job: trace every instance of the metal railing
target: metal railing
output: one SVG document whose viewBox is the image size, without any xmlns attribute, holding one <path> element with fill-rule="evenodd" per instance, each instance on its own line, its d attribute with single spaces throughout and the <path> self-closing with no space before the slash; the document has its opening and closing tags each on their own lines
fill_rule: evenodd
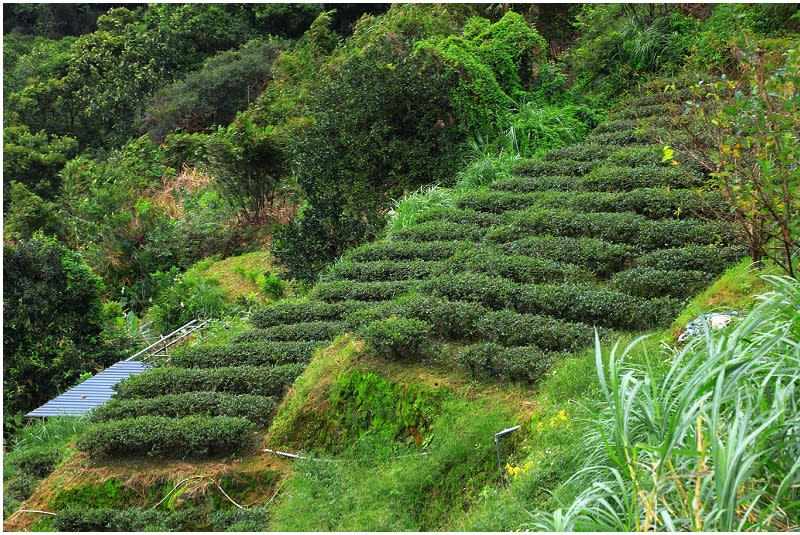
<svg viewBox="0 0 800 535">
<path fill-rule="evenodd" d="M 202 320 L 194 319 L 167 335 L 162 337 L 157 341 L 153 343 L 126 359 L 124 361 L 131 361 L 143 355 L 151 356 L 166 350 L 170 347 L 206 326 L 210 320 Z"/>
</svg>

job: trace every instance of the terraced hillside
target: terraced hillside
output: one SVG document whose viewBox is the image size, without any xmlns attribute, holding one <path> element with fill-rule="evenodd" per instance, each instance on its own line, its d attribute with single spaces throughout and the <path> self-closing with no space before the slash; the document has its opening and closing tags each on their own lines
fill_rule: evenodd
<svg viewBox="0 0 800 535">
<path fill-rule="evenodd" d="M 717 194 L 700 190 L 704 177 L 661 163 L 661 148 L 643 126 L 657 124 L 670 96 L 656 94 L 631 102 L 592 132 L 585 142 L 548 153 L 542 160 L 520 162 L 511 178 L 494 183 L 487 189 L 459 194 L 454 207 L 432 209 L 420 215 L 414 223 L 377 242 L 353 250 L 328 270 L 308 301 L 279 303 L 262 309 L 251 318 L 254 328 L 223 346 L 199 346 L 185 350 L 153 370 L 119 384 L 117 398 L 92 416 L 98 422 L 80 441 L 79 448 L 96 456 L 143 454 L 178 457 L 226 454 L 252 444 L 252 430 L 268 428 L 275 406 L 318 349 L 346 331 L 358 331 L 374 349 L 388 358 L 436 362 L 460 367 L 473 376 L 535 382 L 560 355 L 590 346 L 596 327 L 603 337 L 618 331 L 640 331 L 668 326 L 689 297 L 704 289 L 719 273 L 746 253 L 734 244 L 733 228 L 714 219 L 724 205 Z"/>
</svg>

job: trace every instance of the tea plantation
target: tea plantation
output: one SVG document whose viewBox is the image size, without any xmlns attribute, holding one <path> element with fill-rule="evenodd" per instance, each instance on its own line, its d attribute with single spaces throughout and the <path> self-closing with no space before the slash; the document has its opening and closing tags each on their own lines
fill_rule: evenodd
<svg viewBox="0 0 800 535">
<path fill-rule="evenodd" d="M 201 345 L 183 349 L 151 371 L 118 384 L 116 398 L 93 414 L 94 425 L 79 441 L 78 448 L 96 457 L 147 455 L 182 458 L 223 455 L 246 450 L 253 445 L 253 430 L 268 428 L 275 407 L 317 350 L 345 332 L 356 332 L 378 356 L 403 362 L 422 362 L 458 368 L 474 378 L 537 382 L 556 360 L 592 345 L 596 329 L 601 336 L 668 327 L 689 298 L 707 287 L 719 273 L 746 254 L 734 244 L 734 228 L 713 218 L 724 204 L 719 194 L 702 190 L 704 175 L 662 163 L 661 147 L 642 125 L 656 123 L 674 93 L 635 99 L 594 130 L 582 143 L 549 152 L 542 159 L 517 162 L 512 177 L 457 195 L 454 207 L 428 209 L 412 224 L 376 242 L 353 249 L 324 273 L 308 300 L 276 302 L 253 313 L 252 328 L 226 345 Z"/>
</svg>

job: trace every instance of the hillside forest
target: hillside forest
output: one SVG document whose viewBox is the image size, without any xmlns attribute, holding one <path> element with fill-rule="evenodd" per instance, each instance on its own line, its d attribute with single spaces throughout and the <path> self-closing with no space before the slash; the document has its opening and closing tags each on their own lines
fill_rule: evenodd
<svg viewBox="0 0 800 535">
<path fill-rule="evenodd" d="M 800 51 L 799 4 L 430 4 L 133 4 L 3 4 L 3 529 L 21 531 L 782 531 L 800 529 Z M 187 335 L 166 350 L 137 355 L 142 371 L 113 384 L 113 399 L 80 414 L 34 417 L 26 414 L 176 331 Z"/>
</svg>

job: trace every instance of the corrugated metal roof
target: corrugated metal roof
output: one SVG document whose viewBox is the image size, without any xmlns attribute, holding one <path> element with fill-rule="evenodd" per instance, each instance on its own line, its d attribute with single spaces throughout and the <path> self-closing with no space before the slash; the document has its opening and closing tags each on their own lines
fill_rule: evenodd
<svg viewBox="0 0 800 535">
<path fill-rule="evenodd" d="M 26 415 L 31 417 L 66 416 L 77 416 L 84 415 L 92 409 L 107 402 L 115 393 L 112 387 L 129 376 L 140 374 L 153 366 L 139 361 L 122 361 L 113 365 L 69 390 Z"/>
</svg>

